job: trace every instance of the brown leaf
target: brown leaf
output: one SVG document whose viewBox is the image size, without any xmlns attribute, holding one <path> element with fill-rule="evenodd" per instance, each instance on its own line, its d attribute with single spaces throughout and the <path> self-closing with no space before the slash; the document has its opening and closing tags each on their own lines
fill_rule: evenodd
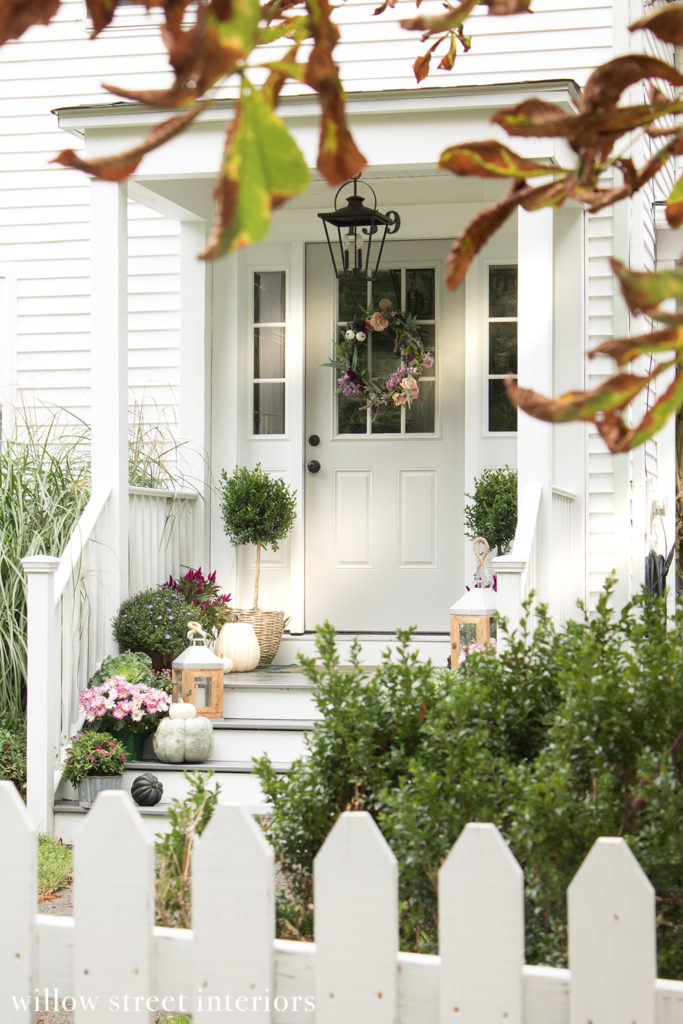
<svg viewBox="0 0 683 1024">
<path fill-rule="evenodd" d="M 621 410 L 644 388 L 653 375 L 645 377 L 633 374 L 620 373 L 613 376 L 597 387 L 588 391 L 570 391 L 556 398 L 545 396 L 531 389 L 519 387 L 511 376 L 506 379 L 505 383 L 507 395 L 511 403 L 535 418 L 548 422 L 569 422 L 579 420 L 594 421 L 595 417 L 608 411 Z"/>
<path fill-rule="evenodd" d="M 84 159 L 77 153 L 69 149 L 63 151 L 50 162 L 69 167 L 73 167 L 100 179 L 115 182 L 123 181 L 135 171 L 144 155 L 160 146 L 178 134 L 208 106 L 208 101 L 197 105 L 191 110 L 171 118 L 154 128 L 140 143 L 128 150 L 119 154 L 89 159 Z"/>
<path fill-rule="evenodd" d="M 547 207 L 556 208 L 560 207 L 571 193 L 572 176 L 568 175 L 560 180 L 530 189 L 526 197 L 520 204 L 525 210 L 532 211 Z"/>
<path fill-rule="evenodd" d="M 580 102 L 580 110 L 585 113 L 608 110 L 614 107 L 625 89 L 639 81 L 652 78 L 666 81 L 675 86 L 683 86 L 683 76 L 669 64 L 652 57 L 637 54 L 616 58 L 596 68 L 590 76 L 583 90 Z"/>
<path fill-rule="evenodd" d="M 488 240 L 504 223 L 519 204 L 526 193 L 525 189 L 517 180 L 503 198 L 493 206 L 479 212 L 468 224 L 453 243 L 447 258 L 445 281 L 449 289 L 455 290 L 463 280 L 474 258 Z"/>
<path fill-rule="evenodd" d="M 344 95 L 337 68 L 332 56 L 340 32 L 331 20 L 329 0 L 306 0 L 306 6 L 309 12 L 314 42 L 306 68 L 306 84 L 319 93 L 321 108 L 321 124 L 317 168 L 330 185 L 336 185 L 352 178 L 363 170 L 367 161 L 357 148 L 346 122 Z"/>
<path fill-rule="evenodd" d="M 642 354 L 651 352 L 674 351 L 683 349 L 683 330 L 679 328 L 669 328 L 655 331 L 640 335 L 606 340 L 587 352 L 590 357 L 600 354 L 610 355 L 620 367 L 625 366 Z"/>
<path fill-rule="evenodd" d="M 413 64 L 413 70 L 417 82 L 419 83 L 425 79 L 429 74 L 432 50 L 431 47 L 426 53 L 418 57 Z"/>
<path fill-rule="evenodd" d="M 439 167 L 449 170 L 454 174 L 463 176 L 496 177 L 506 176 L 524 179 L 528 176 L 549 175 L 556 170 L 553 166 L 523 157 L 496 140 L 491 140 L 456 145 L 444 151 L 439 160 Z"/>
<path fill-rule="evenodd" d="M 0 5 L 0 46 L 11 39 L 17 39 L 29 28 L 36 24 L 48 24 L 60 6 L 60 0 L 1 0 Z"/>
<path fill-rule="evenodd" d="M 497 111 L 491 118 L 492 123 L 500 125 L 509 135 L 527 137 L 541 137 L 554 136 L 567 137 L 572 134 L 575 116 L 567 114 L 562 108 L 554 104 L 533 97 L 518 104 Z"/>
<path fill-rule="evenodd" d="M 683 4 L 677 3 L 664 8 L 661 7 L 632 24 L 629 28 L 631 32 L 641 29 L 647 29 L 661 40 L 679 46 L 683 45 Z"/>
<path fill-rule="evenodd" d="M 610 451 L 616 454 L 630 450 L 642 444 L 660 430 L 669 417 L 677 412 L 683 401 L 683 374 L 679 367 L 673 381 L 653 407 L 648 410 L 638 426 L 628 428 L 621 416 L 610 413 L 596 422 L 597 429 Z M 662 367 L 668 369 L 670 364 Z"/>
<path fill-rule="evenodd" d="M 377 16 L 382 14 L 385 10 L 394 8 L 399 0 L 383 0 L 383 2 L 373 11 L 373 15 Z"/>
<path fill-rule="evenodd" d="M 196 89 L 189 90 L 174 84 L 169 89 L 143 90 L 129 90 L 107 83 L 103 83 L 102 87 L 113 95 L 126 99 L 155 107 L 167 109 L 178 109 L 185 106 L 196 98 Z"/>
<path fill-rule="evenodd" d="M 93 26 L 91 34 L 91 38 L 95 37 L 105 28 L 111 23 L 119 0 L 86 0 L 86 4 Z"/>
<path fill-rule="evenodd" d="M 409 31 L 420 31 L 425 33 L 423 39 L 430 35 L 443 33 L 451 29 L 460 27 L 466 18 L 478 4 L 480 0 L 463 0 L 456 6 L 449 6 L 445 13 L 436 15 L 423 15 L 410 19 L 400 20 L 401 27 Z"/>
<path fill-rule="evenodd" d="M 531 0 L 484 0 L 484 3 L 488 6 L 490 15 L 503 16 L 521 13 L 534 13 L 530 11 Z"/>
</svg>

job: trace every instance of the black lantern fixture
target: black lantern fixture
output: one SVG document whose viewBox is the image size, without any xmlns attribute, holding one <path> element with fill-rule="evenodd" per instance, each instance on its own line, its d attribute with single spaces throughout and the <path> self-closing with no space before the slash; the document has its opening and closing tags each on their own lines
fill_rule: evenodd
<svg viewBox="0 0 683 1024">
<path fill-rule="evenodd" d="M 365 182 L 360 182 L 372 193 L 373 207 L 366 207 L 363 197 L 358 194 L 359 175 L 342 185 L 335 195 L 335 209 L 330 212 L 317 214 L 323 222 L 328 246 L 337 279 L 368 280 L 373 278 L 379 266 L 386 236 L 395 233 L 400 228 L 400 219 L 396 210 L 383 214 L 377 210 L 377 197 L 372 187 Z M 352 186 L 353 192 L 342 197 L 346 199 L 346 205 L 339 208 L 340 197 L 343 191 Z"/>
</svg>

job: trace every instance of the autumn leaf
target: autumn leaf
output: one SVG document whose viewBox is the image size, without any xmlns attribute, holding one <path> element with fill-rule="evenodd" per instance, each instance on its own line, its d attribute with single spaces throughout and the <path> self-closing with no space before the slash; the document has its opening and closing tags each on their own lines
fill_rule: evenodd
<svg viewBox="0 0 683 1024">
<path fill-rule="evenodd" d="M 639 272 L 631 270 L 618 260 L 611 259 L 612 268 L 620 283 L 622 293 L 630 310 L 635 313 L 650 313 L 665 299 L 683 299 L 683 271 L 673 269 L 654 272 Z"/>
<path fill-rule="evenodd" d="M 456 7 L 450 6 L 444 14 L 425 16 L 421 15 L 415 18 L 400 20 L 400 26 L 409 31 L 420 31 L 424 33 L 423 40 L 428 36 L 437 33 L 441 34 L 447 31 L 461 26 L 467 17 L 478 4 L 480 0 L 464 0 Z"/>
<path fill-rule="evenodd" d="M 498 203 L 478 213 L 469 223 L 454 242 L 447 257 L 445 281 L 449 289 L 455 290 L 463 280 L 474 258 L 488 240 L 504 223 L 519 204 L 524 195 L 524 190 L 516 180 L 511 188 Z"/>
<path fill-rule="evenodd" d="M 434 47 L 430 47 L 430 49 L 424 54 L 417 57 L 413 64 L 413 70 L 417 82 L 419 83 L 427 77 L 430 69 L 431 57 Z"/>
<path fill-rule="evenodd" d="M 228 133 L 220 177 L 215 192 L 217 218 L 202 258 L 213 259 L 264 239 L 268 233 L 272 210 L 288 198 L 306 189 L 309 182 L 309 172 L 301 152 L 282 121 L 276 114 L 263 95 L 244 81 L 234 119 Z"/>
<path fill-rule="evenodd" d="M 92 22 L 93 28 L 91 34 L 91 38 L 95 37 L 105 28 L 111 23 L 119 0 L 86 0 L 86 6 Z"/>
<path fill-rule="evenodd" d="M 64 150 L 54 158 L 51 162 L 83 171 L 97 178 L 113 182 L 120 182 L 128 178 L 137 168 L 143 157 L 149 152 L 159 147 L 181 132 L 208 106 L 208 101 L 197 105 L 193 109 L 169 119 L 157 126 L 138 144 L 130 149 L 118 154 L 101 157 L 85 158 L 70 149 Z"/>
<path fill-rule="evenodd" d="M 535 98 L 531 98 L 520 103 L 497 111 L 491 118 L 492 123 L 500 125 L 510 136 L 533 137 L 546 137 L 550 136 L 567 137 L 573 133 L 575 115 L 568 114 L 558 105 Z"/>
<path fill-rule="evenodd" d="M 0 0 L 0 46 L 11 39 L 17 39 L 29 28 L 36 24 L 48 24 L 60 7 L 60 0 Z"/>
<path fill-rule="evenodd" d="M 629 428 L 624 422 L 622 417 L 615 414 L 609 414 L 596 422 L 596 427 L 611 453 L 621 453 L 641 445 L 661 429 L 669 418 L 676 413 L 683 403 L 683 375 L 679 367 L 673 381 L 652 408 L 648 410 L 639 424 L 635 427 Z"/>
<path fill-rule="evenodd" d="M 530 176 L 547 175 L 555 173 L 565 173 L 552 166 L 522 157 L 494 139 L 485 141 L 456 145 L 445 150 L 439 160 L 439 166 L 457 175 L 485 177 L 506 177 L 525 178 Z"/>
<path fill-rule="evenodd" d="M 618 57 L 596 68 L 589 77 L 582 91 L 580 102 L 580 108 L 582 112 L 604 111 L 614 107 L 624 90 L 639 81 L 652 78 L 666 81 L 675 86 L 683 86 L 683 76 L 671 65 L 652 57 L 638 54 Z"/>
<path fill-rule="evenodd" d="M 675 228 L 680 227 L 683 223 L 683 176 L 675 184 L 666 201 L 666 215 L 667 221 L 671 227 Z"/>
<path fill-rule="evenodd" d="M 321 124 L 317 168 L 330 185 L 336 185 L 352 178 L 362 171 L 367 161 L 358 149 L 348 128 L 345 111 L 344 96 L 337 67 L 332 56 L 339 32 L 331 20 L 328 0 L 305 0 L 310 15 L 314 44 L 306 67 L 306 83 L 319 94 L 321 109 Z"/>
<path fill-rule="evenodd" d="M 602 354 L 611 356 L 619 366 L 625 366 L 643 354 L 667 351 L 683 351 L 683 327 L 659 330 L 640 335 L 607 340 L 594 347 L 588 353 L 591 357 Z"/>
<path fill-rule="evenodd" d="M 503 16 L 521 13 L 532 13 L 530 10 L 531 4 L 531 0 L 482 0 L 482 2 L 488 6 L 490 15 Z"/>
<path fill-rule="evenodd" d="M 650 31 L 662 41 L 679 46 L 683 45 L 683 4 L 675 3 L 663 8 L 661 7 L 632 24 L 629 28 L 631 32 L 642 29 L 646 29 Z"/>
<path fill-rule="evenodd" d="M 520 387 L 511 376 L 505 382 L 507 396 L 512 404 L 535 418 L 550 422 L 569 422 L 579 420 L 593 421 L 595 417 L 610 411 L 622 410 L 647 384 L 656 375 L 653 373 L 646 377 L 634 374 L 622 373 L 613 376 L 596 388 L 586 391 L 571 391 L 555 398 L 543 395 L 531 389 Z"/>
</svg>

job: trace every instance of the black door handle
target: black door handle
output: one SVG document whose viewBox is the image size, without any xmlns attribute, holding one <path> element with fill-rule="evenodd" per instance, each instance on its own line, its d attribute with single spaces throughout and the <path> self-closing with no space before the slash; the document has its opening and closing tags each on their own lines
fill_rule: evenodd
<svg viewBox="0 0 683 1024">
<path fill-rule="evenodd" d="M 310 473 L 317 473 L 321 468 L 321 463 L 317 460 L 312 460 L 308 462 L 307 467 Z"/>
</svg>

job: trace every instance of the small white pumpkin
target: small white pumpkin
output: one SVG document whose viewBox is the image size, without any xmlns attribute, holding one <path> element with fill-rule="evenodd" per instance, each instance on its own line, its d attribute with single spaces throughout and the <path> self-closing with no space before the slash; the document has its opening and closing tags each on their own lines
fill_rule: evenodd
<svg viewBox="0 0 683 1024">
<path fill-rule="evenodd" d="M 233 671 L 234 667 L 232 659 L 226 656 L 222 658 L 223 661 L 224 671 L 227 675 Z"/>
<path fill-rule="evenodd" d="M 161 762 L 177 764 L 184 762 L 199 763 L 209 758 L 213 751 L 213 731 L 211 723 L 207 718 L 201 717 L 175 718 L 165 717 L 160 722 L 153 736 L 153 748 L 156 756 Z"/>
<path fill-rule="evenodd" d="M 197 717 L 197 710 L 194 704 L 181 701 L 175 703 L 171 703 L 168 713 L 168 717 L 175 720 L 180 719 L 189 719 Z"/>
<path fill-rule="evenodd" d="M 234 672 L 245 672 L 250 671 L 257 667 L 260 659 L 260 649 L 252 624 L 239 622 L 227 623 L 222 626 L 215 647 L 215 652 L 219 657 L 232 659 Z"/>
</svg>

